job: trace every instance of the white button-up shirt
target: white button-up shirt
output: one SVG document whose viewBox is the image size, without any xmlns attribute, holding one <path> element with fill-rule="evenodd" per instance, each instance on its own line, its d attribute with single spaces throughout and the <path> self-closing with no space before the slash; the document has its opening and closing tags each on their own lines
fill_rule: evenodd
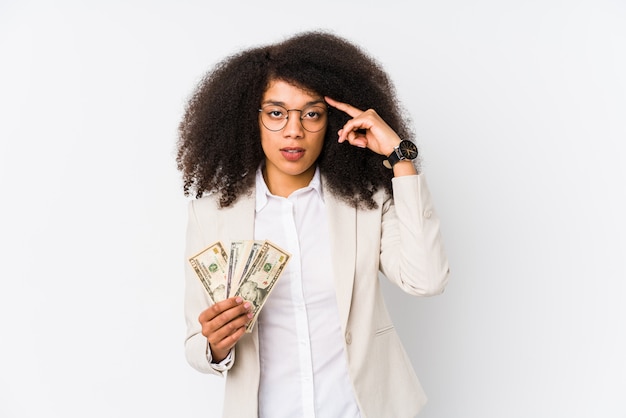
<svg viewBox="0 0 626 418">
<path fill-rule="evenodd" d="M 254 236 L 256 240 L 270 240 L 291 254 L 287 267 L 268 298 L 257 320 L 259 336 L 261 373 L 259 393 L 259 417 L 264 418 L 296 417 L 343 418 L 361 417 L 349 376 L 335 293 L 331 262 L 329 230 L 319 171 L 317 170 L 309 186 L 296 191 L 286 198 L 271 195 L 259 169 L 256 176 L 256 211 Z"/>
</svg>

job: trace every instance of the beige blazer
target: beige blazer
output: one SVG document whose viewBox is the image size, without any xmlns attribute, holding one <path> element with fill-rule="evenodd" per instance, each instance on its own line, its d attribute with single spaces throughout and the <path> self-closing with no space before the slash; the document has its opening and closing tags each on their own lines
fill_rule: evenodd
<svg viewBox="0 0 626 418">
<path fill-rule="evenodd" d="M 415 175 L 393 179 L 393 197 L 379 191 L 375 196 L 379 208 L 371 210 L 357 210 L 335 197 L 324 187 L 324 195 L 330 227 L 335 287 L 350 376 L 362 418 L 391 418 L 414 417 L 426 402 L 426 397 L 392 323 L 379 288 L 379 271 L 408 294 L 426 296 L 440 294 L 447 284 L 449 269 L 440 234 L 439 220 L 435 213 L 424 175 Z M 200 313 L 210 305 L 210 299 L 186 261 L 185 315 L 187 326 L 185 346 L 186 357 L 191 366 L 204 373 L 223 374 L 226 379 L 223 417 L 257 417 L 259 375 L 260 371 L 257 327 L 238 342 L 229 371 L 220 372 L 211 366 L 210 352 L 197 319 Z M 197 253 L 219 239 L 228 247 L 233 239 L 253 239 L 255 211 L 254 190 L 250 195 L 241 198 L 231 207 L 219 210 L 212 196 L 190 201 L 185 259 Z"/>
</svg>

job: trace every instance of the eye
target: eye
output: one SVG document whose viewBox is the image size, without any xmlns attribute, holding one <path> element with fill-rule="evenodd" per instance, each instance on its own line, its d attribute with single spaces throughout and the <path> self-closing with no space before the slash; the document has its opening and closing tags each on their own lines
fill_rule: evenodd
<svg viewBox="0 0 626 418">
<path fill-rule="evenodd" d="M 269 106 L 264 108 L 264 112 L 269 118 L 274 119 L 285 119 L 287 115 L 287 114 L 286 110 L 280 107 L 274 106 Z"/>
<path fill-rule="evenodd" d="M 321 118 L 325 115 L 325 109 L 321 107 L 314 106 L 303 110 L 302 113 L 302 119 L 315 120 L 317 120 Z"/>
</svg>

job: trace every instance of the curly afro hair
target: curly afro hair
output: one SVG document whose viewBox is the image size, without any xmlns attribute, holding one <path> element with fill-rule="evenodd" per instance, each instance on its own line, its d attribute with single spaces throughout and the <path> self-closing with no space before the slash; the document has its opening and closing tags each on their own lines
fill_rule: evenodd
<svg viewBox="0 0 626 418">
<path fill-rule="evenodd" d="M 209 192 L 218 193 L 220 207 L 230 206 L 241 195 L 249 192 L 253 189 L 256 170 L 265 159 L 261 144 L 258 111 L 264 93 L 271 80 L 281 80 L 306 90 L 350 104 L 360 109 L 374 109 L 401 138 L 411 140 L 413 136 L 401 111 L 392 82 L 379 63 L 354 44 L 331 33 L 319 31 L 301 33 L 275 44 L 252 48 L 225 58 L 203 77 L 186 106 L 184 117 L 180 123 L 176 162 L 183 177 L 183 189 L 185 196 L 193 195 L 198 198 Z M 376 206 L 372 196 L 380 187 L 391 193 L 392 171 L 381 165 L 385 157 L 368 150 L 337 142 L 337 131 L 351 118 L 341 111 L 330 111 L 323 149 L 317 161 L 326 185 L 332 193 L 355 207 L 372 208 Z"/>
</svg>

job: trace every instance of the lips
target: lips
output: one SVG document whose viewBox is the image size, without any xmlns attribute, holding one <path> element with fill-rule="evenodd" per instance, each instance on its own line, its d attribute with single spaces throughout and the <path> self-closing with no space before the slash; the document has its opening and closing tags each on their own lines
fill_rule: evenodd
<svg viewBox="0 0 626 418">
<path fill-rule="evenodd" d="M 302 148 L 296 147 L 287 147 L 280 149 L 281 154 L 286 160 L 291 161 L 296 161 L 303 157 L 305 152 L 306 151 Z"/>
</svg>

